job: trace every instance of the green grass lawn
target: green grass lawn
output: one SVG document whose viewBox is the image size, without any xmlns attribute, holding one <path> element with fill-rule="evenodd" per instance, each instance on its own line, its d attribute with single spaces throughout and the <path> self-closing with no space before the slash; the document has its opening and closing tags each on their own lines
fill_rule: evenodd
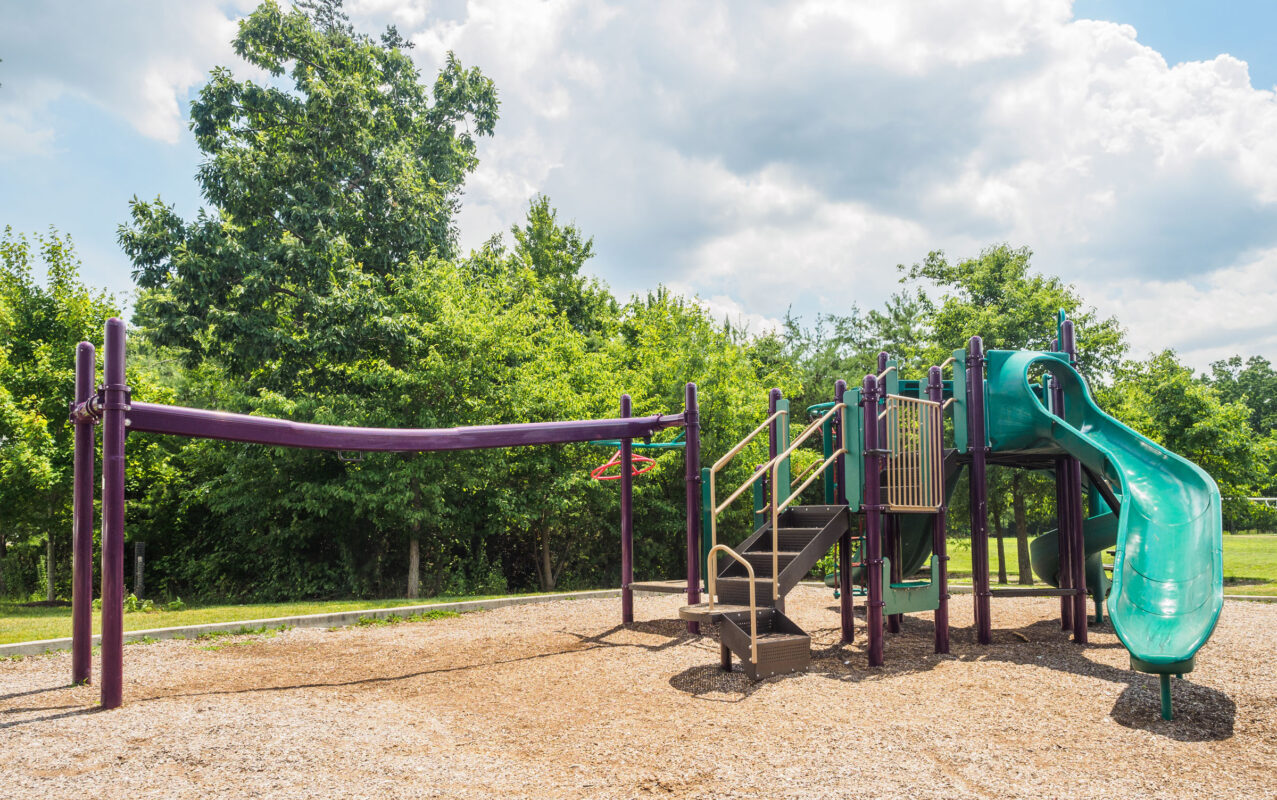
<svg viewBox="0 0 1277 800">
<path fill-rule="evenodd" d="M 185 610 L 176 612 L 163 611 L 126 613 L 124 617 L 124 630 L 129 631 L 220 622 L 231 622 L 289 616 L 440 603 L 467 600 L 486 599 L 510 595 L 483 595 L 462 597 L 442 596 L 425 599 L 392 599 L 294 602 L 269 604 L 219 605 L 190 605 Z M 67 607 L 26 607 L 14 602 L 0 601 L 0 644 L 66 637 L 71 636 L 71 609 Z M 94 634 L 99 632 L 100 615 L 95 609 L 92 620 Z"/>
<path fill-rule="evenodd" d="M 1264 596 L 1277 596 L 1277 535 L 1249 534 L 1227 535 L 1223 536 L 1224 589 L 1226 594 L 1240 594 Z M 949 540 L 950 574 L 958 583 L 970 581 L 972 568 L 971 553 L 968 540 Z M 1006 538 L 1005 543 L 1008 579 L 1012 584 L 1018 580 L 1016 546 L 1014 538 Z M 990 539 L 990 573 L 996 581 L 996 540 Z M 1111 562 L 1111 558 L 1105 556 L 1106 562 Z"/>
</svg>

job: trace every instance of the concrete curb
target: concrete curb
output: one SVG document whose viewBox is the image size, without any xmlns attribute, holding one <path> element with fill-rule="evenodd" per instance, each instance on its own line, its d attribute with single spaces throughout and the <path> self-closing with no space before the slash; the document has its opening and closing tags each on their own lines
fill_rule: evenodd
<svg viewBox="0 0 1277 800">
<path fill-rule="evenodd" d="M 564 600 L 620 597 L 620 589 L 608 589 L 541 595 L 534 595 L 385 608 L 302 615 L 131 631 L 124 632 L 124 642 L 151 639 L 193 638 L 208 633 L 235 633 L 262 628 L 299 627 L 340 627 L 353 625 L 363 618 L 387 619 L 435 611 L 465 612 Z M 72 641 L 70 637 L 0 645 L 0 657 L 24 656 L 69 649 Z M 92 639 L 94 647 L 100 644 L 100 635 L 95 634 Z"/>
</svg>

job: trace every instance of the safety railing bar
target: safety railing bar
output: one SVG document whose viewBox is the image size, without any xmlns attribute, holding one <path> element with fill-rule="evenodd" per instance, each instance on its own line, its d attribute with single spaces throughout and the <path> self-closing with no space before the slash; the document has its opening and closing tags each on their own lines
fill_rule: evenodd
<svg viewBox="0 0 1277 800">
<path fill-rule="evenodd" d="M 830 465 L 834 463 L 839 456 L 847 453 L 846 448 L 840 448 L 820 464 L 820 468 L 808 478 L 806 482 L 796 490 L 791 493 L 790 497 L 780 504 L 778 511 L 782 511 L 801 495 L 801 493 L 813 483 L 815 479 L 821 476 Z"/>
<path fill-rule="evenodd" d="M 771 467 L 773 459 L 768 461 L 763 467 L 752 475 L 739 487 L 721 504 L 717 505 L 714 509 L 714 514 L 719 514 L 733 502 L 747 489 L 768 473 L 765 471 Z"/>
<path fill-rule="evenodd" d="M 727 545 L 714 545 L 707 555 L 710 560 L 708 565 L 709 579 L 709 610 L 713 612 L 716 594 L 717 554 L 724 551 L 732 558 L 745 567 L 749 581 L 750 612 L 751 658 L 756 666 L 758 662 L 757 651 L 757 621 L 756 584 L 755 572 L 751 564 Z"/>
<path fill-rule="evenodd" d="M 765 430 L 778 418 L 789 413 L 785 410 L 778 410 L 769 417 L 723 456 L 711 466 L 711 471 L 716 472 L 720 470 L 728 463 L 756 437 Z"/>
<path fill-rule="evenodd" d="M 876 380 L 880 382 L 885 378 L 885 376 L 894 371 L 896 371 L 896 365 L 888 366 L 888 367 L 876 376 Z"/>
<path fill-rule="evenodd" d="M 791 481 L 790 486 L 791 489 L 810 472 L 810 470 L 817 466 L 821 462 L 817 461 L 811 463 L 805 468 Z"/>
<path fill-rule="evenodd" d="M 950 356 L 937 367 L 942 370 L 948 365 L 957 361 L 957 357 Z"/>
<path fill-rule="evenodd" d="M 788 448 L 777 456 L 775 460 L 783 459 L 791 454 L 809 438 L 826 421 L 836 413 L 841 410 L 847 408 L 845 403 L 836 404 L 836 405 L 805 429 L 798 437 L 793 440 Z"/>
</svg>

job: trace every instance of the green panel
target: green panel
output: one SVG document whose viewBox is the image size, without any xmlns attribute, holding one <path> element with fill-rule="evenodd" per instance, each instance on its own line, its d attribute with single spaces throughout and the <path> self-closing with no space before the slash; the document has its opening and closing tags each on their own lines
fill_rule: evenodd
<svg viewBox="0 0 1277 800">
<path fill-rule="evenodd" d="M 892 359 L 887 361 L 887 368 L 896 367 L 896 369 L 892 369 L 885 378 L 886 394 L 900 394 L 901 386 L 898 364 L 896 360 Z"/>
<path fill-rule="evenodd" d="M 965 362 L 967 353 L 963 350 L 954 350 L 952 356 L 956 359 L 953 364 L 952 395 L 955 401 L 952 406 L 954 429 L 955 448 L 960 452 L 966 453 L 968 449 L 967 418 L 966 369 Z"/>
<path fill-rule="evenodd" d="M 933 611 L 939 608 L 939 560 L 933 555 L 930 560 L 930 581 L 899 583 L 892 585 L 890 581 L 891 568 L 889 558 L 883 557 L 883 575 L 882 579 L 884 604 L 883 611 L 884 615 L 929 611 Z"/>
<path fill-rule="evenodd" d="M 863 503 L 864 453 L 863 423 L 864 413 L 860 405 L 862 397 L 862 388 L 848 388 L 844 397 L 848 407 L 848 412 L 844 446 L 848 450 L 845 458 L 847 486 L 846 490 L 848 505 L 853 512 L 859 511 Z"/>
<path fill-rule="evenodd" d="M 792 478 L 791 465 L 791 459 L 787 457 L 778 462 L 777 489 L 778 502 L 783 502 L 789 498 Z M 789 447 L 790 439 L 790 417 L 786 415 L 781 424 L 776 425 L 778 432 L 777 453 L 782 452 Z M 781 397 L 777 403 L 777 411 L 788 411 L 790 403 L 788 398 Z"/>
</svg>

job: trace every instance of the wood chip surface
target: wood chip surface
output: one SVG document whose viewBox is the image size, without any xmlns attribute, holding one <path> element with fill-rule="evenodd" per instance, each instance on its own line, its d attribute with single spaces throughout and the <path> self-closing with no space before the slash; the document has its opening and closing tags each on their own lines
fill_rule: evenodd
<svg viewBox="0 0 1277 800">
<path fill-rule="evenodd" d="M 1058 600 L 994 600 L 994 645 L 975 645 L 970 595 L 952 598 L 953 655 L 933 655 L 931 614 L 908 615 L 901 634 L 887 637 L 886 668 L 867 669 L 862 615 L 853 645 L 838 645 L 837 605 L 828 590 L 804 586 L 789 596 L 789 615 L 813 635 L 814 660 L 809 672 L 751 684 L 740 671 L 720 672 L 716 638 L 690 635 L 675 617 L 681 597 L 639 595 L 634 627 L 623 628 L 616 599 L 563 601 L 384 627 L 292 630 L 273 636 L 126 645 L 125 707 L 98 713 L 96 687 L 68 687 L 69 653 L 0 662 L 0 798 L 765 798 L 1128 798 L 1277 797 L 1277 605 L 1228 601 L 1211 643 L 1199 653 L 1197 671 L 1174 683 L 1175 721 L 1160 720 L 1156 677 L 1130 672 L 1126 653 L 1108 627 L 1092 630 L 1089 647 L 1074 646 L 1058 628 Z"/>
</svg>

